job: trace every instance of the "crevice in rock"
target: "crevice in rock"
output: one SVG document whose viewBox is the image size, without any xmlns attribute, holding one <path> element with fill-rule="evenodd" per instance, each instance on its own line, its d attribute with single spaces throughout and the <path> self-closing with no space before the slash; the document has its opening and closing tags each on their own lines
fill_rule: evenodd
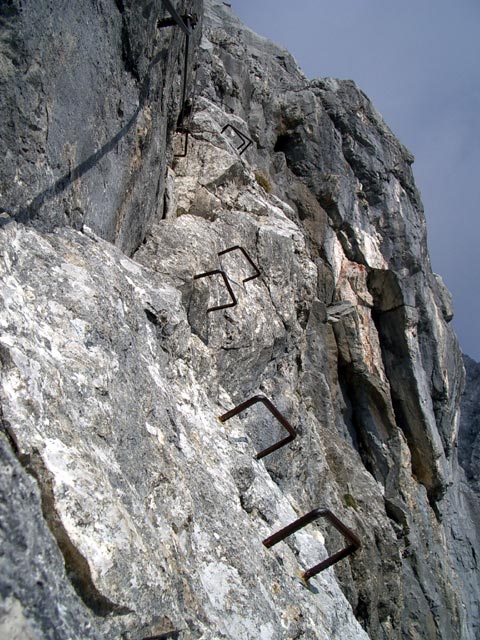
<svg viewBox="0 0 480 640">
<path fill-rule="evenodd" d="M 122 58 L 124 65 L 126 71 L 131 74 L 134 79 L 138 82 L 140 81 L 140 77 L 136 61 L 133 55 L 131 45 L 126 12 L 124 0 L 114 0 L 122 19 L 122 30 L 121 34 L 122 50 Z"/>
<path fill-rule="evenodd" d="M 470 486 L 474 491 L 478 491 L 480 487 L 479 465 L 480 455 L 480 363 L 476 362 L 464 354 L 463 358 L 466 374 L 466 382 L 462 400 L 460 421 L 458 435 L 458 460 L 465 473 Z"/>
<path fill-rule="evenodd" d="M 398 499 L 392 499 L 384 496 L 385 511 L 387 515 L 394 523 L 400 527 L 401 535 L 404 536 L 408 534 L 409 530 L 408 518 L 408 514 L 406 506 L 400 505 Z"/>
<path fill-rule="evenodd" d="M 304 161 L 304 142 L 300 133 L 293 129 L 283 130 L 277 136 L 274 146 L 274 153 L 282 152 L 285 156 L 287 165 L 294 175 L 298 177 L 306 177 L 308 174 Z"/>
<path fill-rule="evenodd" d="M 4 17 L 9 18 L 19 15 L 21 12 L 22 8 L 20 5 L 19 7 L 14 5 L 13 0 L 5 0 L 0 7 L 0 16 Z"/>
<path fill-rule="evenodd" d="M 145 308 L 144 311 L 148 321 L 154 325 L 157 326 L 159 325 L 159 320 L 157 316 L 152 312 L 149 309 Z"/>
<path fill-rule="evenodd" d="M 405 436 L 411 455 L 412 472 L 417 481 L 424 485 L 427 490 L 428 498 L 432 507 L 444 495 L 445 487 L 436 467 L 436 456 L 426 420 L 422 410 L 416 376 L 412 364 L 412 357 L 406 337 L 409 331 L 408 320 L 406 313 L 407 306 L 403 304 L 403 297 L 395 273 L 378 270 L 371 270 L 368 277 L 367 285 L 374 301 L 372 316 L 378 335 L 384 369 L 390 384 L 390 395 L 396 423 Z"/>
<path fill-rule="evenodd" d="M 283 133 L 278 136 L 275 143 L 274 148 L 274 152 L 284 152 L 286 159 L 290 150 L 294 147 L 295 143 L 295 136 L 291 133 Z M 287 162 L 288 165 L 288 159 Z"/>
<path fill-rule="evenodd" d="M 129 608 L 116 604 L 99 592 L 93 581 L 89 565 L 85 557 L 79 551 L 70 538 L 63 524 L 56 508 L 52 477 L 45 465 L 39 452 L 35 451 L 30 454 L 22 454 L 19 449 L 4 419 L 0 415 L 2 430 L 6 433 L 14 453 L 22 466 L 36 481 L 40 490 L 41 504 L 43 516 L 63 556 L 67 575 L 77 594 L 88 608 L 97 616 L 105 617 L 109 615 L 125 615 L 133 612 Z"/>
<path fill-rule="evenodd" d="M 359 454 L 366 469 L 377 481 L 384 484 L 389 472 L 389 461 L 385 453 L 385 443 L 388 439 L 388 425 L 384 424 L 382 419 L 388 412 L 378 390 L 363 376 L 356 372 L 353 365 L 345 362 L 339 356 L 338 377 L 339 385 L 342 390 L 346 406 L 344 414 L 344 421 L 348 429 L 352 444 Z"/>
<path fill-rule="evenodd" d="M 0 404 L 0 430 L 6 437 L 15 456 L 19 459 L 20 457 L 20 453 L 18 444 L 10 425 L 7 420 L 5 420 L 1 403 Z"/>
<path fill-rule="evenodd" d="M 145 640 L 166 640 L 170 639 L 172 640 L 176 640 L 180 637 L 180 633 L 185 629 L 180 629 L 182 630 L 174 630 L 159 634 L 152 636 L 146 637 Z"/>
</svg>

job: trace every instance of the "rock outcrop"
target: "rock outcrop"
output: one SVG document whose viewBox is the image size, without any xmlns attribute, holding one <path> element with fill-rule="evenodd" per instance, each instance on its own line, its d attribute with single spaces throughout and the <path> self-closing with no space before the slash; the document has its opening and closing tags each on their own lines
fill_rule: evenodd
<svg viewBox="0 0 480 640">
<path fill-rule="evenodd" d="M 459 433 L 459 450 L 458 454 L 459 462 L 464 470 L 470 485 L 474 488 L 477 493 L 480 493 L 480 364 L 467 356 L 464 356 L 464 361 L 466 372 L 466 382 L 465 391 L 462 400 L 462 409 Z"/>
<path fill-rule="evenodd" d="M 461 416 L 458 441 L 458 467 L 455 482 L 450 489 L 453 499 L 453 512 L 451 518 L 451 544 L 456 556 L 456 562 L 464 581 L 465 606 L 471 613 L 473 637 L 480 635 L 480 602 L 478 598 L 479 572 L 478 550 L 480 546 L 480 488 L 478 470 L 480 427 L 479 417 L 480 413 L 480 364 L 464 355 L 464 362 L 466 373 L 466 383 L 461 405 Z"/>
<path fill-rule="evenodd" d="M 444 639 L 474 640 L 478 631 L 480 589 L 475 524 L 479 507 L 457 461 L 459 406 L 465 378 L 462 359 L 450 322 L 453 314 L 449 293 L 430 267 L 422 205 L 411 173 L 412 156 L 394 137 L 366 96 L 351 82 L 328 79 L 308 81 L 287 52 L 243 26 L 224 3 L 208 0 L 196 32 L 197 86 L 186 156 L 173 159 L 174 132 L 181 107 L 182 32 L 158 36 L 154 28 L 162 3 L 118 4 L 112 21 L 104 4 L 92 4 L 81 18 L 104 29 L 103 46 L 116 42 L 102 62 L 106 102 L 117 107 L 111 92 L 132 92 L 131 107 L 138 112 L 117 153 L 112 146 L 58 188 L 65 170 L 53 163 L 73 145 L 86 148 L 99 125 L 110 131 L 109 111 L 80 101 L 72 121 L 83 117 L 90 127 L 55 134 L 56 152 L 39 151 L 33 163 L 19 153 L 17 175 L 32 178 L 5 178 L 3 227 L 0 232 L 1 306 L 2 495 L 0 578 L 0 627 L 15 637 L 267 639 L 307 638 Z M 314 523 L 269 550 L 261 544 L 266 537 L 317 506 L 327 506 L 363 540 L 360 551 L 305 583 L 300 573 L 345 544 L 335 531 Z M 260 404 L 223 423 L 217 417 L 259 392 L 269 397 L 298 433 L 293 443 L 258 461 L 255 453 L 284 436 L 282 428 Z M 30 95 L 48 115 L 51 103 L 60 122 L 66 102 L 65 92 L 46 75 L 47 99 L 37 87 Z M 58 49 L 38 40 L 39 77 L 57 61 Z M 28 140 L 48 138 L 44 123 L 34 130 L 21 119 Z M 211 311 L 232 301 L 219 273 L 194 279 L 216 269 L 225 273 L 237 304 Z M 21 64 L 31 65 L 32 49 L 26 27 Z M 11 2 L 8 18 L 13 26 L 26 17 Z M 69 34 L 79 26 L 67 16 L 78 10 L 71 3 L 63 21 Z M 252 266 L 241 251 L 222 252 L 241 245 L 261 272 L 252 280 Z M 6 104 L 13 115 L 23 90 L 22 85 Z M 475 474 L 460 440 L 460 463 Z M 88 57 L 75 68 L 80 77 L 91 64 Z M 80 201 L 78 218 L 69 215 L 76 197 Z M 102 177 L 104 200 L 95 185 Z M 246 137 L 253 143 L 240 155 Z"/>
<path fill-rule="evenodd" d="M 4 214 L 22 222 L 30 222 L 43 231 L 65 223 L 80 230 L 85 223 L 100 236 L 116 244 L 128 253 L 137 248 L 154 218 L 162 211 L 166 168 L 172 157 L 171 140 L 181 107 L 185 36 L 179 27 L 157 30 L 157 20 L 169 15 L 161 2 L 144 2 L 140 5 L 132 0 L 73 1 L 65 3 L 53 3 L 43 0 L 33 3 L 10 0 L 0 7 L 2 49 L 0 56 L 1 107 L 2 116 L 0 150 L 3 161 L 0 171 L 1 207 Z M 188 11 L 200 14 L 201 0 L 188 0 Z M 200 33 L 200 28 L 193 35 L 190 50 L 194 52 Z M 191 53 L 187 73 L 192 76 L 195 62 Z"/>
</svg>

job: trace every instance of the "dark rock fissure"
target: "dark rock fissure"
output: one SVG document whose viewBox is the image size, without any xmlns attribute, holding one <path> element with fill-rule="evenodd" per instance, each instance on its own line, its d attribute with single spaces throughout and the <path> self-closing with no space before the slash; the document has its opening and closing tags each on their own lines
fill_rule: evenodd
<svg viewBox="0 0 480 640">
<path fill-rule="evenodd" d="M 23 468 L 36 482 L 40 490 L 42 513 L 64 559 L 66 572 L 69 579 L 77 594 L 87 607 L 96 615 L 104 617 L 110 615 L 125 615 L 132 612 L 132 610 L 114 603 L 99 592 L 92 579 L 90 568 L 86 559 L 72 542 L 57 512 L 51 477 L 39 453 L 35 451 L 31 454 L 22 454 L 10 432 L 6 423 L 0 414 L 1 430 L 6 434 L 13 452 Z"/>
<path fill-rule="evenodd" d="M 140 81 L 140 76 L 137 63 L 132 52 L 132 49 L 130 39 L 130 34 L 128 26 L 128 15 L 125 6 L 124 0 L 115 0 L 115 4 L 116 4 L 122 19 L 122 32 L 121 36 L 122 44 L 122 57 L 126 71 L 134 77 L 136 81 Z"/>
<path fill-rule="evenodd" d="M 426 487 L 432 508 L 445 492 L 445 485 L 435 474 L 434 461 L 429 452 L 430 448 L 425 429 L 421 426 L 424 421 L 420 408 L 416 402 L 415 375 L 411 368 L 409 349 L 405 339 L 407 324 L 406 314 L 408 305 L 403 304 L 403 297 L 396 277 L 393 273 L 387 274 L 379 270 L 370 270 L 368 278 L 368 286 L 374 300 L 374 307 L 372 311 L 372 318 L 379 336 L 383 363 L 390 382 L 392 404 L 396 423 L 405 435 L 411 453 L 413 474 Z"/>
<path fill-rule="evenodd" d="M 462 400 L 462 412 L 459 429 L 458 438 L 458 456 L 459 462 L 465 472 L 466 476 L 472 484 L 480 492 L 480 364 L 467 356 L 463 356 L 467 377 L 467 382 L 464 394 Z"/>
<path fill-rule="evenodd" d="M 423 420 L 420 414 L 418 405 L 407 400 L 416 396 L 413 388 L 409 393 L 405 393 L 405 388 L 415 383 L 410 371 L 401 372 L 402 361 L 406 366 L 408 361 L 407 347 L 403 340 L 403 317 L 404 305 L 393 310 L 382 312 L 373 310 L 372 315 L 380 340 L 383 363 L 388 377 L 391 382 L 391 399 L 396 423 L 405 435 L 411 454 L 413 475 L 426 487 L 431 505 L 443 497 L 445 490 L 444 484 L 436 479 L 432 467 L 432 460 L 424 454 L 428 452 L 429 446 L 425 439 L 425 435 L 420 426 Z"/>
<path fill-rule="evenodd" d="M 382 432 L 385 427 L 381 424 L 382 404 L 375 390 L 366 379 L 356 373 L 351 366 L 339 359 L 338 377 L 340 386 L 344 391 L 345 397 L 348 401 L 347 405 L 350 409 L 349 414 L 345 415 L 347 425 L 353 444 L 359 453 L 366 468 L 377 481 L 384 484 L 388 474 L 388 461 L 383 454 L 382 448 L 387 438 L 387 434 Z"/>
</svg>

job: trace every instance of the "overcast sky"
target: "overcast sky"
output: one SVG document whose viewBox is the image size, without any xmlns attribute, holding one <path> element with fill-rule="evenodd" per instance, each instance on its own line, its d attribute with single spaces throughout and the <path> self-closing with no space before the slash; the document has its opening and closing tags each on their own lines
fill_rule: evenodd
<svg viewBox="0 0 480 640">
<path fill-rule="evenodd" d="M 284 46 L 292 53 L 309 78 L 330 76 L 353 80 L 369 96 L 392 130 L 415 156 L 414 173 L 424 203 L 428 226 L 428 239 L 433 269 L 440 274 L 453 294 L 455 310 L 454 326 L 464 352 L 480 362 L 480 260 L 479 256 L 480 216 L 480 0 L 289 0 L 229 0 L 235 13 L 252 29 Z"/>
</svg>

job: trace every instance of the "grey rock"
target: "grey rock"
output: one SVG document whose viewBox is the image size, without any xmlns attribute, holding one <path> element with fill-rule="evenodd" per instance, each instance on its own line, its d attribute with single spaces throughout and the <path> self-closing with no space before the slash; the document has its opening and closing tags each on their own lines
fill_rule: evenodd
<svg viewBox="0 0 480 640">
<path fill-rule="evenodd" d="M 15 0 L 0 7 L 2 50 L 0 61 L 0 152 L 3 160 L 0 172 L 0 208 L 12 218 L 48 230 L 64 223 L 80 229 L 84 223 L 102 237 L 117 244 L 128 254 L 140 244 L 153 220 L 162 214 L 166 167 L 172 155 L 171 143 L 180 109 L 182 58 L 186 36 L 177 26 L 160 30 L 156 28 L 157 19 L 168 15 L 161 1 L 137 3 L 126 0 L 53 4 L 44 0 L 26 4 Z M 192 11 L 200 12 L 202 2 L 196 0 L 190 4 Z M 200 26 L 192 37 L 191 52 L 200 35 Z M 189 73 L 193 74 L 194 58 L 189 63 Z"/>
<path fill-rule="evenodd" d="M 83 638 L 96 638 L 97 634 L 95 618 L 76 594 L 65 572 L 63 561 L 55 540 L 48 529 L 42 513 L 37 483 L 26 472 L 14 454 L 5 433 L 0 432 L 0 540 L 1 544 L 0 567 L 0 637 L 15 640 L 59 639 L 68 637 Z"/>
<path fill-rule="evenodd" d="M 439 306 L 441 307 L 443 315 L 446 321 L 449 322 L 453 319 L 454 315 L 453 302 L 452 297 L 450 293 L 444 283 L 440 275 L 436 274 L 433 274 L 437 282 L 438 286 L 438 293 L 440 300 Z"/>
<path fill-rule="evenodd" d="M 461 415 L 458 438 L 458 454 L 459 462 L 465 472 L 467 478 L 476 491 L 480 492 L 480 364 L 469 357 L 465 355 L 463 359 L 466 371 L 466 385 L 464 394 L 462 398 Z"/>
<path fill-rule="evenodd" d="M 178 630 L 192 638 L 285 638 L 302 633 L 313 638 L 366 638 L 330 570 L 313 581 L 311 591 L 296 577 L 301 567 L 326 554 L 322 536 L 314 530 L 297 537 L 293 551 L 287 544 L 268 552 L 260 542 L 270 533 L 298 516 L 294 507 L 254 456 L 255 449 L 241 420 L 222 426 L 216 418 L 234 403 L 225 388 L 206 384 L 215 374 L 217 348 L 208 349 L 190 330 L 181 294 L 154 271 L 142 266 L 96 236 L 65 228 L 43 235 L 13 223 L 2 231 L 2 370 L 1 399 L 5 421 L 19 457 L 29 461 L 45 503 L 44 514 L 56 538 L 70 577 L 86 607 L 95 613 L 100 638 L 139 638 Z M 14 576 L 15 566 L 7 565 Z"/>
<path fill-rule="evenodd" d="M 183 213 L 195 213 L 196 183 L 214 185 L 212 192 L 229 209 L 266 217 L 269 209 L 241 190 L 243 182 L 229 179 L 224 154 L 229 152 L 216 133 L 229 121 L 252 137 L 257 145 L 246 152 L 245 166 L 263 173 L 271 184 L 270 202 L 290 204 L 282 211 L 298 227 L 306 242 L 308 259 L 319 266 L 311 287 L 323 305 L 333 310 L 343 301 L 350 312 L 333 323 L 330 333 L 317 320 L 306 332 L 308 340 L 303 348 L 301 338 L 313 299 L 303 293 L 296 313 L 298 325 L 289 318 L 285 328 L 300 346 L 299 353 L 287 345 L 281 371 L 287 381 L 265 382 L 266 371 L 251 376 L 265 388 L 285 392 L 289 385 L 314 408 L 317 421 L 335 428 L 353 446 L 366 468 L 385 489 L 381 507 L 385 528 L 374 536 L 386 546 L 381 561 L 371 555 L 353 588 L 350 579 L 342 581 L 358 615 L 374 637 L 411 635 L 424 628 L 425 637 L 472 635 L 472 620 L 466 622 L 456 596 L 456 579 L 439 586 L 438 573 L 450 574 L 452 559 L 442 539 L 441 513 L 447 513 L 447 487 L 457 481 L 454 442 L 463 377 L 461 359 L 456 338 L 446 323 L 451 319 L 451 304 L 443 286 L 431 271 L 426 247 L 423 211 L 411 172 L 412 155 L 397 141 L 364 94 L 352 83 L 327 79 L 308 82 L 286 52 L 248 31 L 218 3 L 208 2 L 200 81 L 204 98 L 195 117 L 195 137 L 187 173 L 181 164 L 176 168 Z M 273 476 L 304 505 L 332 493 L 327 480 L 321 484 L 293 462 L 287 475 L 276 462 L 266 463 Z M 353 465 L 350 474 L 334 471 L 335 481 L 361 485 Z M 371 590 L 371 583 L 387 585 L 388 603 Z M 291 282 L 289 260 L 282 256 L 286 282 Z M 214 158 L 209 155 L 204 143 L 218 147 Z M 407 458 L 412 466 L 410 475 L 400 469 Z M 274 307 L 282 317 L 288 299 Z M 237 388 L 245 387 L 245 377 L 233 378 Z M 294 489 L 296 478 L 303 478 L 303 491 Z M 246 344 L 234 354 L 238 361 Z M 227 215 L 214 213 L 215 222 Z M 224 358 L 219 370 L 226 374 Z M 315 458 L 314 447 L 305 449 Z M 443 604 L 431 610 L 434 601 Z M 260 261 L 269 260 L 265 251 Z M 268 278 L 274 273 L 267 265 Z M 420 592 L 424 603 L 418 606 Z M 403 564 L 404 576 L 397 569 Z"/>
<path fill-rule="evenodd" d="M 335 304 L 331 305 L 327 308 L 327 317 L 330 322 L 337 322 L 341 318 L 350 314 L 354 312 L 355 307 L 352 303 L 348 301 L 344 302 L 340 301 Z"/>
</svg>

